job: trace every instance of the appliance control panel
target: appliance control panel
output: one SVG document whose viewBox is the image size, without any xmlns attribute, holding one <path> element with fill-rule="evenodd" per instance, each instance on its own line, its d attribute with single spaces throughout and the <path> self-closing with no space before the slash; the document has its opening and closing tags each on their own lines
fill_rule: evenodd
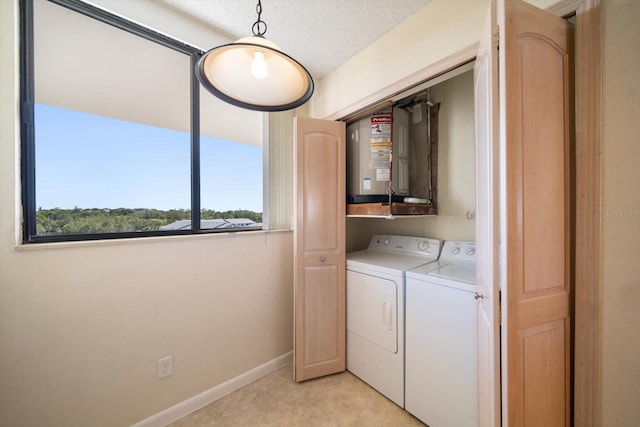
<svg viewBox="0 0 640 427">
<path fill-rule="evenodd" d="M 442 246 L 442 240 L 420 237 L 393 235 L 374 235 L 371 240 L 369 245 L 369 249 L 385 250 L 404 253 L 434 257 L 439 256 Z"/>
<path fill-rule="evenodd" d="M 476 246 L 475 242 L 463 241 L 446 241 L 445 240 L 440 258 L 442 260 L 447 260 L 459 262 L 476 262 Z"/>
</svg>

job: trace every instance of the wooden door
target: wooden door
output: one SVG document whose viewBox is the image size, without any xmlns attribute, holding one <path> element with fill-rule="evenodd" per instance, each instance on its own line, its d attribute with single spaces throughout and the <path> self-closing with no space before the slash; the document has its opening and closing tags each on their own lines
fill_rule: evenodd
<svg viewBox="0 0 640 427">
<path fill-rule="evenodd" d="M 498 274 L 499 270 L 498 255 L 499 233 L 499 216 L 498 95 L 498 37 L 495 2 L 491 2 L 481 37 L 474 67 L 474 87 L 476 135 L 476 208 L 477 304 L 478 348 L 478 427 L 500 427 L 500 347 Z"/>
<path fill-rule="evenodd" d="M 572 93 L 572 52 L 569 23 L 519 0 L 504 0 L 498 3 L 500 34 L 499 57 L 500 74 L 501 236 L 502 332 L 502 416 L 504 426 L 570 426 L 570 310 L 571 256 L 570 160 Z"/>
<path fill-rule="evenodd" d="M 346 132 L 345 123 L 297 117 L 294 121 L 294 187 L 295 203 L 294 246 L 294 381 L 301 381 L 345 370 L 345 227 L 346 197 L 345 180 Z"/>
</svg>

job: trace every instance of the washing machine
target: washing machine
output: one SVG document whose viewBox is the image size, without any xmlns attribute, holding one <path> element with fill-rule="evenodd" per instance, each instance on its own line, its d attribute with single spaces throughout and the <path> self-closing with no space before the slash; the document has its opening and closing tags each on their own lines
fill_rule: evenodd
<svg viewBox="0 0 640 427">
<path fill-rule="evenodd" d="M 391 235 L 374 235 L 366 250 L 348 253 L 346 259 L 346 368 L 398 405 L 404 408 L 404 330 L 405 272 L 411 268 L 437 261 L 442 244 L 441 240 L 418 237 Z"/>
<path fill-rule="evenodd" d="M 477 425 L 477 322 L 475 246 L 475 242 L 445 241 L 438 262 L 414 268 L 406 272 L 406 335 L 405 339 L 406 353 L 406 384 L 405 409 L 431 427 L 468 427 Z"/>
</svg>

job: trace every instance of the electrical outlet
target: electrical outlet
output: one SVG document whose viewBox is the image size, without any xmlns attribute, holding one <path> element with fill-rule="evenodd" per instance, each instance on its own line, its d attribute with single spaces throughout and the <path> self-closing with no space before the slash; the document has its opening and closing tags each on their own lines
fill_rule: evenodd
<svg viewBox="0 0 640 427">
<path fill-rule="evenodd" d="M 169 356 L 162 358 L 158 360 L 158 377 L 159 379 L 167 377 L 173 375 L 173 356 L 169 354 Z"/>
</svg>

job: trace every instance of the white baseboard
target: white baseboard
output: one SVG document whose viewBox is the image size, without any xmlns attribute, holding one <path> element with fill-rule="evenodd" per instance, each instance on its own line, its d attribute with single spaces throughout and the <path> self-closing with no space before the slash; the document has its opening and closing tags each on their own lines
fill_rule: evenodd
<svg viewBox="0 0 640 427">
<path fill-rule="evenodd" d="M 132 425 L 131 427 L 161 427 L 171 423 L 227 395 L 285 365 L 291 362 L 292 358 L 292 352 L 289 352 L 214 387 L 160 412 Z"/>
</svg>

